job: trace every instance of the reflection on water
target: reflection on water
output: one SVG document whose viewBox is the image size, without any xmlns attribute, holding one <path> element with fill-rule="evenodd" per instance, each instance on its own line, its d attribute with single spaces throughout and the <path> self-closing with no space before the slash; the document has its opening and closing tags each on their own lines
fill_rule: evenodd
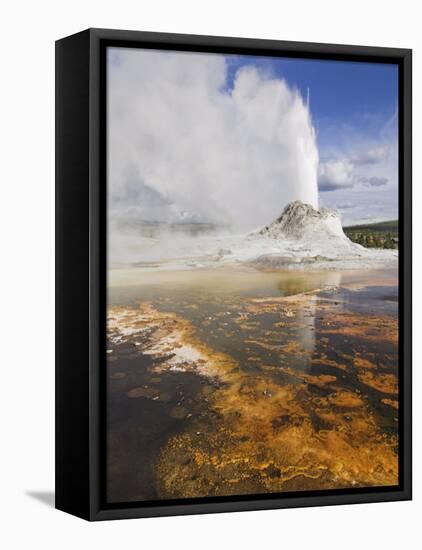
<svg viewBox="0 0 422 550">
<path fill-rule="evenodd" d="M 153 297 L 162 292 L 167 293 L 175 292 L 182 293 L 204 293 L 210 295 L 233 294 L 239 296 L 243 295 L 270 296 L 284 296 L 312 290 L 325 285 L 336 285 L 340 283 L 342 277 L 346 277 L 350 283 L 364 280 L 369 277 L 367 273 L 351 272 L 347 274 L 333 271 L 311 272 L 265 272 L 253 270 L 249 271 L 242 269 L 236 270 L 232 268 L 216 270 L 164 271 L 151 271 L 147 269 L 114 270 L 109 273 L 109 299 L 111 303 L 128 303 L 141 297 Z M 394 272 L 388 272 L 388 276 L 394 281 Z M 379 276 L 384 277 L 380 272 Z"/>
<path fill-rule="evenodd" d="M 109 290 L 108 355 L 108 496 L 110 501 L 142 500 L 332 488 L 397 484 L 397 404 L 397 274 L 393 272 L 260 273 L 240 271 L 153 273 L 137 271 L 119 276 L 122 285 Z"/>
</svg>

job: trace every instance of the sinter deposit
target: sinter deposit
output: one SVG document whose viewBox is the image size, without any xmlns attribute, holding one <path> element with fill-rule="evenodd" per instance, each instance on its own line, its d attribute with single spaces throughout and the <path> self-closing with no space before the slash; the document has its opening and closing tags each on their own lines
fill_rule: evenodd
<svg viewBox="0 0 422 550">
<path fill-rule="evenodd" d="M 287 205 L 280 217 L 275 220 L 271 225 L 259 231 L 259 235 L 266 236 L 273 239 L 305 239 L 311 241 L 323 238 L 340 239 L 352 244 L 343 232 L 339 212 L 325 208 L 317 210 L 310 205 L 297 200 Z"/>
<path fill-rule="evenodd" d="M 139 269 L 158 270 L 177 270 L 224 267 L 231 265 L 244 265 L 260 269 L 290 270 L 353 269 L 373 269 L 397 266 L 398 250 L 368 249 L 349 240 L 343 231 L 340 216 L 337 211 L 324 208 L 318 210 L 300 201 L 295 201 L 288 204 L 280 216 L 269 225 L 246 235 L 233 234 L 227 231 L 210 235 L 204 235 L 180 237 L 173 232 L 161 240 L 158 238 L 142 239 L 142 249 L 136 252 L 130 265 Z"/>
<path fill-rule="evenodd" d="M 315 209 L 310 205 L 297 200 L 286 206 L 282 214 L 270 225 L 248 236 L 248 240 L 254 250 L 261 248 L 262 252 L 250 261 L 257 266 L 273 268 L 315 268 L 319 269 L 334 268 L 362 268 L 393 264 L 397 259 L 397 252 L 384 250 L 369 250 L 351 241 L 343 232 L 340 215 L 337 211 L 325 208 Z"/>
<path fill-rule="evenodd" d="M 344 234 L 339 212 L 325 208 L 317 210 L 310 205 L 295 201 L 287 205 L 280 217 L 275 220 L 272 224 L 249 236 L 249 240 L 254 243 L 254 249 L 260 243 L 265 251 L 252 261 L 257 265 L 276 268 L 294 266 L 311 266 L 321 268 L 371 267 L 375 264 L 394 262 L 397 257 L 397 253 L 383 250 L 369 250 L 353 242 Z"/>
</svg>

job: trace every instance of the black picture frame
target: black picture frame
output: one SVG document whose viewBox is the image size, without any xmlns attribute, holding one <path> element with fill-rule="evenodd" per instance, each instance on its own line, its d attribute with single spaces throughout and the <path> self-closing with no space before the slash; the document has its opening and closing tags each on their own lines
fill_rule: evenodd
<svg viewBox="0 0 422 550">
<path fill-rule="evenodd" d="M 408 49 L 340 45 L 97 29 L 89 29 L 56 42 L 56 508 L 88 520 L 100 520 L 344 504 L 407 500 L 412 498 L 411 312 L 412 275 L 411 264 L 412 92 L 412 52 Z M 185 51 L 226 53 L 398 64 L 399 71 L 399 224 L 400 242 L 399 265 L 399 329 L 400 379 L 399 394 L 400 412 L 399 485 L 394 487 L 274 494 L 240 497 L 191 499 L 110 505 L 105 502 L 104 484 L 105 440 L 104 411 L 105 389 L 106 239 L 106 117 L 105 54 L 107 46 L 154 48 Z"/>
</svg>

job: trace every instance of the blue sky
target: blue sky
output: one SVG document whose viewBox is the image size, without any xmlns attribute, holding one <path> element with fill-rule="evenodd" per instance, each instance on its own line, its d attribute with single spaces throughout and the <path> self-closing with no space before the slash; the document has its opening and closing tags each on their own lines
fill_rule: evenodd
<svg viewBox="0 0 422 550">
<path fill-rule="evenodd" d="M 227 87 L 231 88 L 237 70 L 243 65 L 253 65 L 277 78 L 282 78 L 299 90 L 305 99 L 310 92 L 310 104 L 315 126 L 323 139 L 329 141 L 331 136 L 326 135 L 327 127 L 347 125 L 352 127 L 357 131 L 365 133 L 368 137 L 379 138 L 379 133 L 386 121 L 394 115 L 398 99 L 398 69 L 396 65 L 386 64 L 328 61 L 260 57 L 226 56 L 229 69 Z"/>
</svg>

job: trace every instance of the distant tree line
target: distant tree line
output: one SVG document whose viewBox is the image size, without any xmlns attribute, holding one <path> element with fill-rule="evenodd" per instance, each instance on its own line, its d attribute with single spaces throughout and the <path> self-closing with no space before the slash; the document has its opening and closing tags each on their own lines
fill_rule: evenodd
<svg viewBox="0 0 422 550">
<path fill-rule="evenodd" d="M 344 228 L 344 232 L 348 236 L 350 240 L 368 248 L 395 249 L 399 249 L 399 227 L 398 220 L 390 220 L 366 224 L 350 226 Z"/>
<path fill-rule="evenodd" d="M 349 239 L 367 248 L 395 249 L 399 249 L 399 240 L 396 234 L 389 232 L 380 232 L 372 231 L 368 229 L 364 230 L 355 230 L 351 228 L 346 228 L 345 232 Z"/>
</svg>

